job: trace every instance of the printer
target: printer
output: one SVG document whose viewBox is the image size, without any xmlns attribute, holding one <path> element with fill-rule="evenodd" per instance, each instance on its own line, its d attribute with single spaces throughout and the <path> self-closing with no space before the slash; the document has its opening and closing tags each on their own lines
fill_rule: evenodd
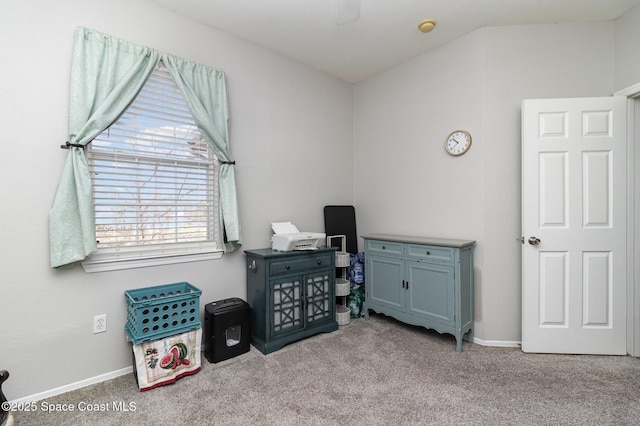
<svg viewBox="0 0 640 426">
<path fill-rule="evenodd" d="M 272 237 L 272 249 L 279 251 L 306 250 L 314 250 L 322 246 L 325 239 L 325 233 L 304 232 L 300 232 L 295 225 L 290 222 L 279 222 L 277 223 L 272 223 L 271 227 L 274 233 Z"/>
</svg>

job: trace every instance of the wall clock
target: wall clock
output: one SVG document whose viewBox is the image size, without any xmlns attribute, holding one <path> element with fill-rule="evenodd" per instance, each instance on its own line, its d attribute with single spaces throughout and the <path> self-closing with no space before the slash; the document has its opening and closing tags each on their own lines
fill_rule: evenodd
<svg viewBox="0 0 640 426">
<path fill-rule="evenodd" d="M 445 148 L 447 152 L 451 155 L 455 156 L 459 156 L 465 154 L 469 149 L 471 145 L 472 141 L 471 135 L 467 131 L 461 130 L 456 130 L 449 135 L 445 143 Z"/>
</svg>

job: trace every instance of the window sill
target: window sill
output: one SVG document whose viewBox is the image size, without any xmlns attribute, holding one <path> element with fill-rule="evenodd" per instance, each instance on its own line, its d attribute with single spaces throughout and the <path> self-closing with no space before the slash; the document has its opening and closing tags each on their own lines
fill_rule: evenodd
<svg viewBox="0 0 640 426">
<path fill-rule="evenodd" d="M 103 272 L 166 265 L 220 259 L 223 255 L 223 251 L 218 249 L 217 246 L 199 246 L 196 248 L 186 246 L 178 247 L 167 247 L 161 246 L 150 250 L 148 249 L 142 251 L 138 248 L 129 250 L 107 249 L 100 250 L 81 263 L 84 270 L 88 273 Z"/>
</svg>

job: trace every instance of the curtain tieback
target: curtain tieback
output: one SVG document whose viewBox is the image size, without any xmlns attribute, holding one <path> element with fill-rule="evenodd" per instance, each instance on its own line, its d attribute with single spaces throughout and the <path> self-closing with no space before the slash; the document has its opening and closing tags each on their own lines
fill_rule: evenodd
<svg viewBox="0 0 640 426">
<path fill-rule="evenodd" d="M 234 161 L 220 161 L 221 164 L 235 165 L 237 163 Z"/>
<path fill-rule="evenodd" d="M 81 148 L 84 150 L 86 146 L 81 144 L 73 144 L 68 141 L 63 145 L 60 145 L 60 148 L 63 149 L 70 149 L 70 147 L 76 147 Z"/>
</svg>

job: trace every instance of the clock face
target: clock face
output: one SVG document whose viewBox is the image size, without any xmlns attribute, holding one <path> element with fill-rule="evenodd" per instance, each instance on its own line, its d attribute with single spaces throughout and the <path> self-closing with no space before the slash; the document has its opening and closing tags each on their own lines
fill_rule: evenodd
<svg viewBox="0 0 640 426">
<path fill-rule="evenodd" d="M 467 132 L 462 130 L 458 130 L 451 133 L 448 137 L 445 144 L 445 148 L 449 154 L 456 156 L 462 155 L 467 152 L 471 145 L 471 135 Z"/>
</svg>

